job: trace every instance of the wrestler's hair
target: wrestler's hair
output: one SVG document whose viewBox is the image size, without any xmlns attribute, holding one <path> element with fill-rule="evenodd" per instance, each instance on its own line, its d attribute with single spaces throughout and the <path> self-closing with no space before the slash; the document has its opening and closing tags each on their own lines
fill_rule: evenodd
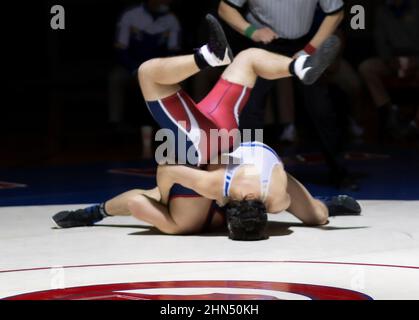
<svg viewBox="0 0 419 320">
<path fill-rule="evenodd" d="M 254 241 L 267 239 L 264 232 L 267 224 L 267 211 L 265 206 L 261 201 L 249 200 L 244 200 L 242 201 L 231 201 L 226 205 L 225 209 L 228 231 L 229 229 L 229 238 L 233 240 L 244 241 Z"/>
</svg>

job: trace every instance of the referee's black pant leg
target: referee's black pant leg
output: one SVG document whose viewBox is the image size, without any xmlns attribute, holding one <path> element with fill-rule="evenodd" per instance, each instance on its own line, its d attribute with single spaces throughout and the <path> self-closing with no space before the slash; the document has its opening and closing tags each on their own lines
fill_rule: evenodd
<svg viewBox="0 0 419 320">
<path fill-rule="evenodd" d="M 347 175 L 347 171 L 343 164 L 344 141 L 343 137 L 344 137 L 340 124 L 338 111 L 332 102 L 328 85 L 319 82 L 311 86 L 304 86 L 303 84 L 299 84 L 299 92 L 303 93 L 304 101 L 304 107 L 309 118 L 313 125 L 314 130 L 320 144 L 321 150 L 324 155 L 331 174 L 334 180 L 343 180 Z"/>
<path fill-rule="evenodd" d="M 265 116 L 266 98 L 268 93 L 272 88 L 275 82 L 259 78 L 258 77 L 255 86 L 252 90 L 249 100 L 247 104 L 243 110 L 240 116 L 240 130 L 247 129 L 255 130 L 264 128 L 265 121 Z M 252 132 L 252 139 L 257 140 L 258 137 L 255 137 L 254 132 Z M 247 137 L 244 134 L 243 137 Z"/>
</svg>

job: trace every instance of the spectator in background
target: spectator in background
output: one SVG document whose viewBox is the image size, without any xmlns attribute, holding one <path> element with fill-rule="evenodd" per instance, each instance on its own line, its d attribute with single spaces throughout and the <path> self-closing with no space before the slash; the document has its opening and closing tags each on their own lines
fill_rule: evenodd
<svg viewBox="0 0 419 320">
<path fill-rule="evenodd" d="M 365 130 L 358 124 L 359 118 L 359 114 L 362 109 L 364 97 L 364 93 L 362 81 L 356 69 L 344 58 L 343 54 L 346 42 L 345 34 L 339 29 L 336 34 L 340 37 L 342 45 L 340 53 L 334 64 L 330 66 L 326 73 L 326 79 L 328 83 L 337 87 L 344 94 L 345 102 L 348 101 L 347 107 L 350 107 L 346 111 L 347 122 L 349 131 L 353 137 L 359 138 L 363 136 Z"/>
<path fill-rule="evenodd" d="M 342 44 L 340 52 L 336 60 L 328 69 L 325 73 L 325 78 L 328 83 L 338 88 L 345 96 L 344 103 L 338 106 L 346 109 L 345 105 L 349 106 L 348 110 L 344 110 L 345 117 L 347 120 L 348 129 L 352 136 L 356 138 L 360 138 L 364 135 L 364 130 L 358 123 L 359 118 L 359 113 L 362 109 L 363 101 L 363 91 L 362 82 L 355 68 L 343 57 L 343 53 L 345 46 L 345 35 L 340 29 L 335 33 L 340 37 Z M 297 136 L 297 132 L 294 124 L 295 114 L 294 91 L 291 79 L 281 79 L 276 89 L 279 93 L 280 107 L 280 114 L 281 124 L 284 129 L 280 137 L 280 142 L 295 142 Z"/>
<path fill-rule="evenodd" d="M 404 137 L 410 139 L 414 139 L 419 140 L 419 109 L 418 107 L 415 119 L 413 119 L 403 133 L 402 133 Z"/>
<path fill-rule="evenodd" d="M 270 51 L 290 56 L 305 54 L 312 54 L 323 41 L 336 31 L 344 16 L 344 4 L 342 0 L 221 0 L 218 10 L 220 17 L 224 20 L 235 30 L 248 38 L 253 42 L 252 46 L 256 45 Z M 342 163 L 342 157 L 338 156 L 342 153 L 342 134 L 341 129 L 337 123 L 337 115 L 328 93 L 328 86 L 320 82 L 308 87 L 298 86 L 297 89 L 302 93 L 305 108 L 314 127 L 314 131 L 320 142 L 323 153 L 330 170 L 332 183 L 339 187 L 354 189 L 356 185 L 349 177 L 347 172 Z M 274 83 L 259 78 L 254 88 L 248 104 L 241 116 L 240 122 L 241 128 L 259 129 L 264 127 L 264 102 L 266 95 Z M 316 11 L 318 4 L 326 16 L 314 35 L 310 33 L 313 25 Z M 248 9 L 242 10 L 247 3 Z"/>
<path fill-rule="evenodd" d="M 280 107 L 279 112 L 280 124 L 283 129 L 279 138 L 280 142 L 291 143 L 296 142 L 297 138 L 297 132 L 295 124 L 295 92 L 293 83 L 292 79 L 282 79 L 277 82 L 276 92 L 278 92 L 277 99 Z"/>
<path fill-rule="evenodd" d="M 180 25 L 178 20 L 175 15 L 170 12 L 169 5 L 172 0 L 145 0 L 143 4 L 129 9 L 124 12 L 118 23 L 115 47 L 116 47 L 118 64 L 111 72 L 109 80 L 109 121 L 116 126 L 122 125 L 124 121 L 124 112 L 126 104 L 126 96 L 127 88 L 134 83 L 137 87 L 137 78 L 136 74 L 139 66 L 144 62 L 152 58 L 158 57 L 162 57 L 173 54 L 179 51 L 180 47 Z M 152 156 L 152 120 L 147 111 L 141 119 L 141 130 L 143 146 L 143 157 L 148 158 Z"/>
<path fill-rule="evenodd" d="M 359 69 L 371 95 L 375 106 L 378 110 L 382 132 L 390 132 L 393 136 L 399 131 L 398 112 L 398 108 L 393 102 L 386 87 L 385 82 L 386 78 L 419 78 L 419 2 L 408 0 L 387 0 L 385 4 L 379 7 L 376 14 L 376 20 L 374 34 L 374 38 L 378 56 L 369 59 L 365 61 L 360 65 Z M 418 118 L 416 121 L 412 121 L 410 125 L 414 128 L 418 128 Z"/>
</svg>

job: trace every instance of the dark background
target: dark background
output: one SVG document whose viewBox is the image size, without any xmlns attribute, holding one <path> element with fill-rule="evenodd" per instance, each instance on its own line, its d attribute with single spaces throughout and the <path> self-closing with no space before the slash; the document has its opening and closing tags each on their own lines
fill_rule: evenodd
<svg viewBox="0 0 419 320">
<path fill-rule="evenodd" d="M 135 158 L 136 153 L 129 147 L 139 139 L 136 135 L 115 141 L 114 137 L 109 136 L 106 129 L 107 79 L 108 73 L 115 61 L 113 45 L 117 20 L 124 9 L 140 1 L 127 1 L 72 0 L 70 1 L 40 1 L 8 2 L 2 5 L 2 37 L 2 95 L 0 125 L 1 165 L 10 166 L 56 163 L 72 161 L 89 161 L 89 159 L 118 158 Z M 214 9 L 219 1 L 175 0 L 172 7 L 181 22 L 183 30 L 183 49 L 186 53 L 198 45 L 196 30 L 206 13 Z M 350 31 L 348 20 L 344 22 L 344 27 L 347 31 L 348 45 L 345 54 L 355 66 L 374 51 L 371 38 L 370 24 L 374 6 L 379 1 L 345 1 L 349 9 L 352 3 L 362 3 L 367 9 L 367 31 Z M 50 7 L 55 4 L 63 5 L 66 11 L 66 30 L 51 30 L 50 25 Z M 139 108 L 130 108 L 133 118 L 141 116 Z"/>
</svg>

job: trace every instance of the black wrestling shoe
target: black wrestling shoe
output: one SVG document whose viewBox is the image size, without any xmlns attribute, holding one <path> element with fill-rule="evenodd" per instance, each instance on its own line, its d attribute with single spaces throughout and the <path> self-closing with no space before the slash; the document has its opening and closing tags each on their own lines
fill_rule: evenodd
<svg viewBox="0 0 419 320">
<path fill-rule="evenodd" d="M 199 67 L 202 69 L 209 66 L 214 67 L 227 65 L 232 62 L 234 57 L 226 36 L 222 27 L 218 20 L 213 16 L 211 14 L 207 14 L 206 19 L 208 24 L 209 30 L 209 36 L 208 43 L 199 49 L 195 55 L 195 59 Z"/>
<path fill-rule="evenodd" d="M 340 48 L 340 39 L 336 36 L 331 36 L 326 39 L 322 45 L 318 48 L 314 54 L 309 56 L 305 55 L 299 57 L 295 60 L 294 69 L 296 74 L 305 85 L 310 85 L 316 82 L 328 67 L 333 63 L 337 56 Z"/>
<path fill-rule="evenodd" d="M 91 226 L 103 219 L 103 216 L 93 210 L 94 207 L 90 207 L 85 209 L 80 209 L 73 211 L 63 211 L 56 214 L 52 217 L 54 224 L 59 228 L 65 228 L 82 227 Z"/>
<path fill-rule="evenodd" d="M 210 52 L 212 52 L 218 59 L 227 63 L 231 63 L 233 60 L 233 54 L 224 31 L 221 25 L 217 19 L 211 14 L 207 14 L 206 18 L 209 28 L 210 33 L 209 34 L 208 48 Z"/>
<path fill-rule="evenodd" d="M 334 216 L 356 216 L 360 215 L 362 211 L 361 207 L 357 201 L 353 198 L 346 195 L 340 195 L 331 198 L 327 198 L 323 200 L 323 201 L 329 210 L 329 216 L 333 217 Z"/>
</svg>

